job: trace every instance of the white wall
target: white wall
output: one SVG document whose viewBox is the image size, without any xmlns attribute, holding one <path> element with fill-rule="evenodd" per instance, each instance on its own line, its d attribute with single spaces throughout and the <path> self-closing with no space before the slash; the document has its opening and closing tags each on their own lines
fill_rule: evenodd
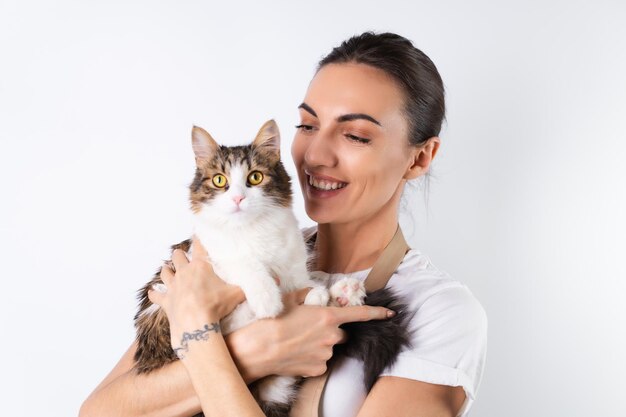
<svg viewBox="0 0 626 417">
<path fill-rule="evenodd" d="M 266 118 L 276 118 L 283 133 L 283 152 L 291 173 L 293 169 L 288 152 L 299 105 L 318 59 L 344 38 L 367 29 L 395 31 L 410 38 L 435 61 L 447 86 L 448 116 L 426 206 L 419 191 L 413 201 L 415 230 L 410 242 L 429 255 L 438 266 L 468 284 L 489 315 L 489 350 L 485 376 L 472 415 L 477 416 L 620 416 L 626 370 L 625 239 L 626 73 L 626 6 L 622 1 L 417 2 L 383 1 L 251 2 L 61 1 L 0 1 L 0 246 L 3 289 L 0 304 L 2 416 L 70 416 L 132 341 L 136 291 L 168 255 L 168 246 L 189 236 L 187 188 L 194 170 L 189 134 L 192 123 L 206 127 L 218 140 L 231 144 L 248 142 Z M 298 199 L 299 219 L 308 222 Z"/>
</svg>

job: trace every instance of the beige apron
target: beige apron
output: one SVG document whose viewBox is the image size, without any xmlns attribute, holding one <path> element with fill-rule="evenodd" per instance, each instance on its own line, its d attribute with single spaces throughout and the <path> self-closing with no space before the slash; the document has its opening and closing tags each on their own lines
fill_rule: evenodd
<svg viewBox="0 0 626 417">
<path fill-rule="evenodd" d="M 402 261 L 405 255 L 410 248 L 406 242 L 399 226 L 398 227 L 394 236 L 375 263 L 364 282 L 365 288 L 367 293 L 384 288 L 390 278 L 396 270 Z M 304 382 L 298 394 L 298 397 L 290 413 L 290 417 L 317 417 L 321 416 L 320 402 L 328 377 L 332 369 L 332 364 L 329 362 L 327 371 L 323 375 L 307 378 Z"/>
</svg>

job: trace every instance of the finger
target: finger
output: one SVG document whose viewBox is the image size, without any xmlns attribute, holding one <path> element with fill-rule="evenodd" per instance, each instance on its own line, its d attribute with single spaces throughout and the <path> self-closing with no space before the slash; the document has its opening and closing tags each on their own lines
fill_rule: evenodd
<svg viewBox="0 0 626 417">
<path fill-rule="evenodd" d="M 166 293 L 167 291 L 167 286 L 163 283 L 159 283 L 157 282 L 152 285 L 151 289 L 161 293 Z"/>
<path fill-rule="evenodd" d="M 148 298 L 152 303 L 160 306 L 164 299 L 165 295 L 165 294 L 158 291 L 153 290 L 149 290 L 148 293 Z"/>
<path fill-rule="evenodd" d="M 295 300 L 295 304 L 300 305 L 304 304 L 304 302 L 308 294 L 311 290 L 313 288 L 307 287 L 306 287 L 293 292 L 294 294 Z"/>
<path fill-rule="evenodd" d="M 169 284 L 174 276 L 174 272 L 172 271 L 166 261 L 166 263 L 161 267 L 160 275 L 159 273 L 161 279 L 166 286 L 169 285 Z"/>
<path fill-rule="evenodd" d="M 175 273 L 175 268 L 171 260 L 165 260 L 164 263 L 165 267 L 166 267 L 171 270 L 171 271 Z"/>
<path fill-rule="evenodd" d="M 233 288 L 233 298 L 237 304 L 240 304 L 246 300 L 245 294 L 242 289 L 238 286 L 233 285 L 229 285 Z"/>
<path fill-rule="evenodd" d="M 172 254 L 172 262 L 174 265 L 174 271 L 178 270 L 185 265 L 189 263 L 184 251 L 180 249 L 175 249 Z"/>
<path fill-rule="evenodd" d="M 192 258 L 203 259 L 208 260 L 208 254 L 206 250 L 198 238 L 194 235 L 192 239 L 192 251 L 191 249 Z"/>
<path fill-rule="evenodd" d="M 349 322 L 376 320 L 380 320 L 389 318 L 395 316 L 396 313 L 392 310 L 382 307 L 376 307 L 364 305 L 365 306 L 330 307 L 334 310 L 337 324 L 341 324 Z"/>
<path fill-rule="evenodd" d="M 312 288 L 304 288 L 286 293 L 283 297 L 283 301 L 285 305 L 290 307 L 303 304 L 305 300 L 307 295 Z"/>
<path fill-rule="evenodd" d="M 348 338 L 347 335 L 347 333 L 343 330 L 339 328 L 338 329 L 341 333 L 340 332 L 340 337 L 337 343 L 338 344 L 342 344 L 346 342 Z"/>
</svg>

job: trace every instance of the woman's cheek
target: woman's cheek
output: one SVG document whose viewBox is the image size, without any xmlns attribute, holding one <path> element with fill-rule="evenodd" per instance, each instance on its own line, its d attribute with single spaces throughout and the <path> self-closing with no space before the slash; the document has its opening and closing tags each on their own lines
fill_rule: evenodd
<svg viewBox="0 0 626 417">
<path fill-rule="evenodd" d="M 292 159 L 297 169 L 299 170 L 302 164 L 304 154 L 305 150 L 303 150 L 304 144 L 304 140 L 303 142 L 300 134 L 296 134 L 292 143 L 291 150 Z"/>
</svg>

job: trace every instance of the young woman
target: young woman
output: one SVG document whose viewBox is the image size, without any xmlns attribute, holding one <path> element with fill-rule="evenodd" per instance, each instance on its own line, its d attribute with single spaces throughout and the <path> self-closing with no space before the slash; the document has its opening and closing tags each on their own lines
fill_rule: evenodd
<svg viewBox="0 0 626 417">
<path fill-rule="evenodd" d="M 406 182 L 426 174 L 440 144 L 438 136 L 445 113 L 443 83 L 432 61 L 401 35 L 366 33 L 348 39 L 322 60 L 299 108 L 301 120 L 291 149 L 309 217 L 317 222 L 317 264 L 314 273 L 333 281 L 347 275 L 363 280 L 396 231 L 400 198 Z M 305 290 L 287 295 L 287 313 L 276 319 L 259 321 L 224 338 L 215 324 L 244 299 L 240 289 L 223 283 L 207 263 L 194 259 L 189 263 L 183 252 L 175 251 L 172 258 L 176 272 L 163 268 L 162 277 L 169 290 L 166 294 L 152 292 L 151 300 L 164 308 L 170 321 L 173 348 L 184 347 L 184 358 L 146 376 L 131 373 L 134 345 L 81 407 L 81 416 L 179 416 L 192 415 L 202 409 L 207 416 L 262 416 L 245 384 L 270 374 L 315 376 L 324 373 L 334 345 L 345 338 L 338 326 L 344 322 L 386 318 L 391 313 L 383 308 L 363 307 L 338 308 L 302 306 Z M 362 371 L 358 361 L 347 358 L 335 363 L 322 398 L 322 416 L 466 416 L 480 382 L 485 359 L 487 322 L 483 308 L 464 285 L 435 268 L 421 252 L 410 249 L 387 285 L 406 298 L 412 310 L 413 348 L 402 352 L 395 365 L 382 374 L 368 394 L 359 383 Z M 187 336 L 201 333 L 200 341 Z"/>
</svg>

